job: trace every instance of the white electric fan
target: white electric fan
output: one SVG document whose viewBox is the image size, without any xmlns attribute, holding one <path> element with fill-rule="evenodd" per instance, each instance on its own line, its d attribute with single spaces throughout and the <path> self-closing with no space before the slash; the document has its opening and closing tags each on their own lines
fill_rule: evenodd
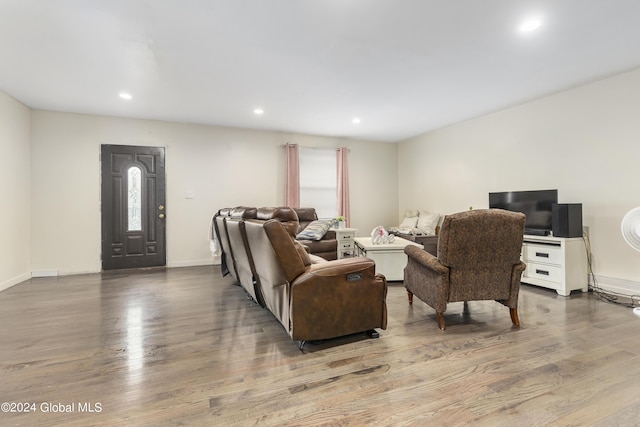
<svg viewBox="0 0 640 427">
<path fill-rule="evenodd" d="M 622 234 L 626 242 L 635 250 L 640 251 L 640 207 L 637 207 L 628 212 L 623 218 L 621 225 Z M 640 316 L 640 307 L 635 307 L 633 311 L 635 315 Z"/>
</svg>

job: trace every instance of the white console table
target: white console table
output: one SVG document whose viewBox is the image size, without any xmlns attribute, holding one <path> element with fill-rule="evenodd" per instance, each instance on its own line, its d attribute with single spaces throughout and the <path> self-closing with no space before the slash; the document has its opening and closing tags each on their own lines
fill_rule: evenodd
<svg viewBox="0 0 640 427">
<path fill-rule="evenodd" d="M 564 238 L 548 236 L 539 236 L 525 235 L 523 244 L 522 259 L 527 265 L 522 277 L 521 282 L 556 290 L 559 295 L 568 296 L 574 290 L 588 291 L 588 275 L 585 245 L 582 238 Z"/>
</svg>

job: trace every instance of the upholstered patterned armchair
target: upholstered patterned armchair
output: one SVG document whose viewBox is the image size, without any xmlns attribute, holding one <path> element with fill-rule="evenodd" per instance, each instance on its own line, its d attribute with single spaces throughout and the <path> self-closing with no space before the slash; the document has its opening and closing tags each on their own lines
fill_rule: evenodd
<svg viewBox="0 0 640 427">
<path fill-rule="evenodd" d="M 413 304 L 413 294 L 435 309 L 438 323 L 441 330 L 445 329 L 444 313 L 449 302 L 480 300 L 494 300 L 510 308 L 512 324 L 520 326 L 517 310 L 520 281 L 525 265 L 520 259 L 523 239 L 525 220 L 524 214 L 495 209 L 462 212 L 446 216 L 441 227 L 438 244 L 438 253 L 437 257 L 415 246 L 406 246 L 405 251 L 408 257 L 408 262 L 404 272 L 404 284 L 407 290 L 410 304 Z"/>
</svg>

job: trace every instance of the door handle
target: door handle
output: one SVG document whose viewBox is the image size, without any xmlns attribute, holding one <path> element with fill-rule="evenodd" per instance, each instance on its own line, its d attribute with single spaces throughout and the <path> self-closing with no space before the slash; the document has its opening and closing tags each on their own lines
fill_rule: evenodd
<svg viewBox="0 0 640 427">
<path fill-rule="evenodd" d="M 165 215 L 161 213 L 158 217 L 161 219 L 162 219 L 166 216 Z"/>
</svg>

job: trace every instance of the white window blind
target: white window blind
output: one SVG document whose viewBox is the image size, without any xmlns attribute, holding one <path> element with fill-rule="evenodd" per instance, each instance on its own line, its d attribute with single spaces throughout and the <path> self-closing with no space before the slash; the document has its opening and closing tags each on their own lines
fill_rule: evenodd
<svg viewBox="0 0 640 427">
<path fill-rule="evenodd" d="M 299 159 L 300 181 L 300 207 L 314 207 L 319 218 L 334 218 L 337 214 L 337 172 L 336 149 L 305 148 L 300 146 Z"/>
</svg>

